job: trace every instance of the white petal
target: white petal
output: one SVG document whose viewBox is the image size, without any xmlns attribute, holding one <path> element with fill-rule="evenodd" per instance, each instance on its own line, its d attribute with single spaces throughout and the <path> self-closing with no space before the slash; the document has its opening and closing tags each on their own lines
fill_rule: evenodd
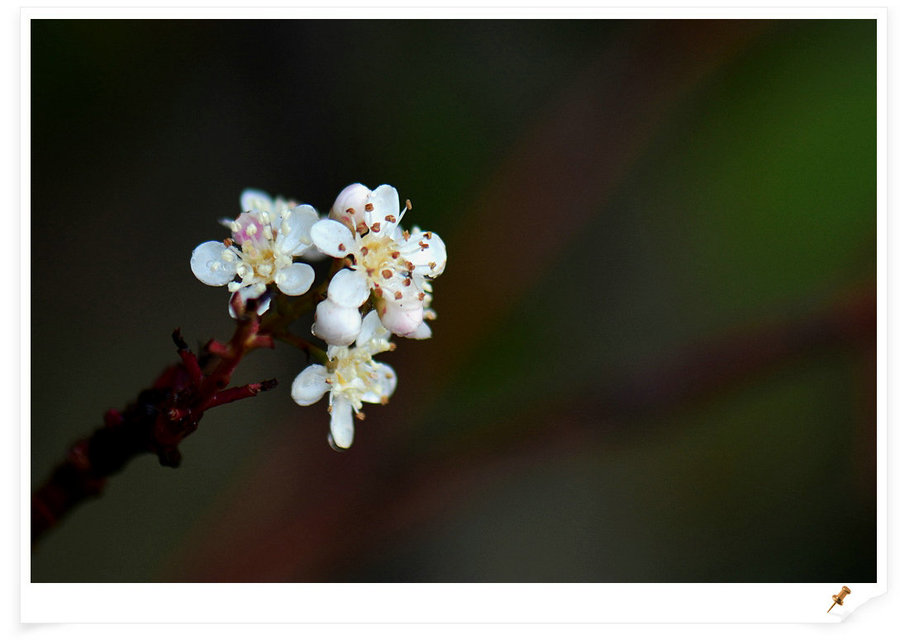
<svg viewBox="0 0 900 640">
<path fill-rule="evenodd" d="M 361 316 L 357 309 L 340 306 L 327 299 L 317 305 L 314 323 L 312 329 L 312 333 L 330 345 L 346 346 L 352 343 L 358 335 L 361 327 Z"/>
<path fill-rule="evenodd" d="M 361 398 L 364 402 L 375 403 L 383 403 L 392 395 L 397 385 L 397 377 L 395 372 L 389 365 L 382 363 L 375 363 L 376 384 L 377 390 L 373 389 L 364 393 Z"/>
<path fill-rule="evenodd" d="M 240 199 L 242 212 L 253 211 L 265 211 L 272 212 L 274 205 L 268 193 L 259 190 L 251 189 L 247 189 L 242 192 Z"/>
<path fill-rule="evenodd" d="M 372 211 L 366 211 L 366 221 L 369 227 L 373 229 L 373 225 L 379 225 L 379 233 L 387 233 L 389 236 L 395 228 L 398 221 L 399 211 L 399 196 L 397 191 L 392 185 L 381 185 L 375 189 L 369 199 L 369 203 L 372 207 Z M 395 222 L 388 222 L 385 218 L 390 215 L 394 217 Z"/>
<path fill-rule="evenodd" d="M 277 226 L 273 225 L 277 235 L 276 244 L 282 252 L 294 255 L 299 255 L 312 244 L 310 232 L 311 228 L 319 219 L 316 209 L 309 205 L 303 205 L 293 208 L 285 219 L 280 219 Z"/>
<path fill-rule="evenodd" d="M 405 337 L 416 331 L 423 321 L 424 315 L 424 311 L 421 305 L 410 304 L 404 305 L 389 300 L 385 300 L 380 315 L 382 323 L 386 329 L 395 334 Z"/>
<path fill-rule="evenodd" d="M 258 285 L 245 286 L 238 289 L 233 295 L 228 304 L 228 310 L 229 314 L 233 319 L 237 319 L 232 302 L 237 295 L 237 304 L 243 310 L 249 300 L 258 298 L 265 290 L 265 284 L 260 292 Z M 257 316 L 262 316 L 269 308 L 271 304 L 271 297 L 267 296 L 259 305 L 256 311 Z"/>
<path fill-rule="evenodd" d="M 325 393 L 331 389 L 331 385 L 326 380 L 328 376 L 328 370 L 323 365 L 315 364 L 307 367 L 294 379 L 291 389 L 291 396 L 296 403 L 302 406 L 308 406 L 320 400 Z"/>
<path fill-rule="evenodd" d="M 294 256 L 299 257 L 303 257 L 305 261 L 312 262 L 319 261 L 326 257 L 326 254 L 322 253 L 313 243 L 311 245 L 301 250 L 303 245 L 298 246 L 293 253 Z"/>
<path fill-rule="evenodd" d="M 329 217 L 342 222 L 355 229 L 358 223 L 365 220 L 365 205 L 372 192 L 364 185 L 357 183 L 345 187 L 337 197 L 334 204 L 331 209 Z"/>
<path fill-rule="evenodd" d="M 337 305 L 350 308 L 357 308 L 368 299 L 370 292 L 368 281 L 364 272 L 351 269 L 342 269 L 333 276 L 328 288 L 328 298 Z"/>
<path fill-rule="evenodd" d="M 344 449 L 348 448 L 352 445 L 354 433 L 354 428 L 352 407 L 349 401 L 345 398 L 339 397 L 335 401 L 331 408 L 330 434 L 331 442 L 334 446 L 340 449 Z"/>
<path fill-rule="evenodd" d="M 344 257 L 356 248 L 356 241 L 352 232 L 343 224 L 335 220 L 325 219 L 314 224 L 311 229 L 311 237 L 317 248 L 324 253 L 333 257 Z"/>
<path fill-rule="evenodd" d="M 444 271 L 447 259 L 446 247 L 442 239 L 435 233 L 418 231 L 411 234 L 409 238 L 400 248 L 402 256 L 414 264 L 419 272 L 432 277 L 436 277 Z"/>
<path fill-rule="evenodd" d="M 357 347 L 367 348 L 372 343 L 376 342 L 380 344 L 382 341 L 386 344 L 390 336 L 390 332 L 384 327 L 376 310 L 371 311 L 363 318 L 360 332 L 356 340 Z M 372 354 L 382 351 L 387 350 L 388 347 L 376 351 L 369 349 Z"/>
<path fill-rule="evenodd" d="M 310 265 L 303 263 L 295 263 L 281 269 L 276 273 L 274 281 L 278 288 L 284 293 L 288 295 L 299 295 L 308 291 L 315 278 L 315 274 L 314 270 Z"/>
<path fill-rule="evenodd" d="M 191 270 L 199 280 L 205 284 L 213 286 L 222 286 L 233 280 L 235 273 L 235 262 L 228 262 L 222 258 L 227 249 L 223 243 L 215 241 L 208 241 L 196 247 L 192 253 L 191 262 Z"/>
<path fill-rule="evenodd" d="M 432 330 L 426 322 L 422 322 L 416 330 L 409 334 L 403 337 L 414 339 L 422 340 L 431 338 L 432 334 Z"/>
</svg>

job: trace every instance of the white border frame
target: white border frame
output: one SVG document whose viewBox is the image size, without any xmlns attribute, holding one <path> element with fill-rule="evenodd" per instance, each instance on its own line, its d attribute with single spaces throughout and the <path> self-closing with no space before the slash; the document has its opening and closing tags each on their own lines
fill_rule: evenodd
<svg viewBox="0 0 900 640">
<path fill-rule="evenodd" d="M 128 9 L 92 8 L 23 8 L 21 15 L 21 147 L 22 264 L 20 378 L 21 382 L 20 569 L 21 622 L 267 622 L 405 622 L 541 623 L 650 622 L 840 622 L 867 600 L 887 592 L 887 146 L 887 10 L 883 8 L 846 9 L 842 8 L 646 8 L 514 7 L 427 8 L 419 7 L 337 7 L 293 9 L 277 8 L 150 8 Z M 847 585 L 854 590 L 844 605 L 825 615 L 831 597 L 842 585 L 817 583 L 777 584 L 377 584 L 147 584 L 59 584 L 30 582 L 30 270 L 30 72 L 30 20 L 52 18 L 106 19 L 113 18 L 148 19 L 404 18 L 685 19 L 877 19 L 878 250 L 877 271 L 878 360 L 877 441 L 878 484 L 877 583 Z"/>
</svg>

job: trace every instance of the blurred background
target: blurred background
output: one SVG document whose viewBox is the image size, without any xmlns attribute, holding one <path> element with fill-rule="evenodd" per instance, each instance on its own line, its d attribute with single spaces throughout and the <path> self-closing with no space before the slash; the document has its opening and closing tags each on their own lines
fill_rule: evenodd
<svg viewBox="0 0 900 640">
<path fill-rule="evenodd" d="M 449 248 L 448 270 L 435 282 L 433 340 L 404 342 L 383 358 L 399 372 L 399 387 L 388 406 L 371 406 L 348 453 L 329 450 L 326 406 L 297 407 L 288 384 L 306 364 L 303 354 L 284 346 L 251 355 L 237 371 L 236 384 L 277 377 L 282 385 L 268 394 L 210 411 L 183 447 L 183 467 L 172 471 L 144 455 L 111 480 L 104 497 L 81 506 L 44 539 L 32 557 L 32 581 L 614 581 L 867 582 L 876 580 L 875 424 L 876 40 L 875 21 L 56 21 L 32 23 L 32 483 L 37 488 L 72 442 L 98 426 L 106 409 L 123 408 L 177 356 L 169 335 L 178 326 L 192 345 L 231 335 L 225 290 L 199 284 L 188 267 L 193 246 L 226 233 L 215 221 L 239 213 L 239 193 L 249 186 L 329 209 L 339 190 L 351 182 L 395 185 L 415 206 L 406 223 L 439 232 Z"/>
</svg>

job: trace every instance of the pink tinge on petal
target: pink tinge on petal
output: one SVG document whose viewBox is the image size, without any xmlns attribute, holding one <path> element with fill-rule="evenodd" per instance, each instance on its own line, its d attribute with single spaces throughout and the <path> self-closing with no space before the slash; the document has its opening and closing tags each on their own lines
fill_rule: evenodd
<svg viewBox="0 0 900 640">
<path fill-rule="evenodd" d="M 239 229 L 232 234 L 235 241 L 242 246 L 248 243 L 258 244 L 264 242 L 263 225 L 255 212 L 243 212 L 235 221 Z"/>
</svg>

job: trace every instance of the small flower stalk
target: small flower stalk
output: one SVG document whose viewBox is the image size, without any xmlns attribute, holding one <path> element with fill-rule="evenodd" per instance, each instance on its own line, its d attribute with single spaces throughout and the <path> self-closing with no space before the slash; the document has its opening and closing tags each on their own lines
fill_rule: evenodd
<svg viewBox="0 0 900 640">
<path fill-rule="evenodd" d="M 254 314 L 266 315 L 261 324 L 274 337 L 299 348 L 319 361 L 300 371 L 290 388 L 293 400 L 302 407 L 314 404 L 327 394 L 330 417 L 329 442 L 334 449 L 348 449 L 354 440 L 354 420 L 364 420 L 363 403 L 386 404 L 397 386 L 397 375 L 389 365 L 375 360 L 374 356 L 395 349 L 391 335 L 419 340 L 430 338 L 433 332 L 427 321 L 434 321 L 432 281 L 444 271 L 447 259 L 446 246 L 438 234 L 413 227 L 408 231 L 401 225 L 413 206 L 407 199 L 402 210 L 397 189 L 385 184 L 372 190 L 357 182 L 340 191 L 328 215 L 322 218 L 311 205 L 275 198 L 261 191 L 245 190 L 241 196 L 241 213 L 234 218 L 221 220 L 231 234 L 222 241 L 206 241 L 195 248 L 191 258 L 191 270 L 202 283 L 213 286 L 226 286 L 231 295 L 228 308 L 232 317 L 241 317 L 251 300 Z M 309 337 L 290 333 L 287 327 L 300 316 L 315 309 Z M 310 264 L 328 255 L 333 259 L 330 272 L 316 288 L 316 269 Z M 279 300 L 275 317 L 269 309 L 272 300 Z M 308 338 L 317 338 L 325 344 L 319 347 Z"/>
</svg>

